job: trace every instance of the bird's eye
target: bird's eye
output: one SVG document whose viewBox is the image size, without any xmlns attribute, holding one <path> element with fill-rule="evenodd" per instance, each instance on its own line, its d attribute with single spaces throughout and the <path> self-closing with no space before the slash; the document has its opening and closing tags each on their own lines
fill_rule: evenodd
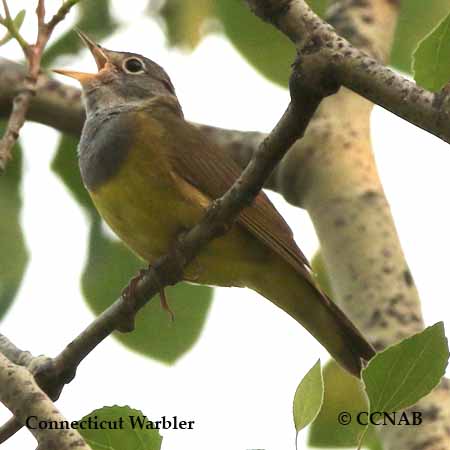
<svg viewBox="0 0 450 450">
<path fill-rule="evenodd" d="M 126 72 L 136 74 L 144 72 L 144 63 L 140 60 L 136 58 L 129 58 L 124 62 L 123 67 Z"/>
</svg>

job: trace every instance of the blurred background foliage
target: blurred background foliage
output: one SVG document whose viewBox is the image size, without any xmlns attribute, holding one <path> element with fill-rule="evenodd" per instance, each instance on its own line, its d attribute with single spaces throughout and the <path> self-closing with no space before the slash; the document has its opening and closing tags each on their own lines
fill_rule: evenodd
<svg viewBox="0 0 450 450">
<path fill-rule="evenodd" d="M 14 150 L 15 156 L 4 175 L 0 177 L 0 249 L 0 318 L 4 315 L 14 299 L 19 288 L 29 260 L 28 252 L 26 247 L 24 235 L 20 222 L 20 215 L 22 204 L 22 200 L 20 190 L 22 175 L 22 150 L 18 144 Z M 0 122 L 0 133 L 3 134 L 5 127 L 5 122 Z"/>
<path fill-rule="evenodd" d="M 242 0 L 172 0 L 160 1 L 150 0 L 149 11 L 160 15 L 166 27 L 169 44 L 189 49 L 194 48 L 205 33 L 212 30 L 220 30 L 255 69 L 273 82 L 286 86 L 295 51 L 287 38 L 274 28 L 266 25 L 252 13 Z M 402 3 L 394 45 L 392 51 L 391 63 L 393 67 L 407 73 L 411 73 L 411 56 L 418 43 L 450 10 L 449 0 L 409 0 Z M 326 7 L 334 1 L 328 0 L 309 0 L 308 4 L 322 17 L 326 17 Z"/>
<path fill-rule="evenodd" d="M 295 52 L 293 47 L 281 33 L 263 23 L 251 13 L 242 0 L 150 0 L 146 13 L 158 20 L 166 32 L 168 45 L 192 51 L 205 35 L 212 32 L 223 34 L 252 66 L 272 82 L 286 86 Z M 90 222 L 89 251 L 81 281 L 83 294 L 91 310 L 97 314 L 106 308 L 119 294 L 126 283 L 144 263 L 140 261 L 119 242 L 105 231 L 80 180 L 76 153 L 77 139 L 72 136 L 61 136 L 59 146 L 51 167 L 71 193 Z M 133 350 L 166 363 L 173 363 L 194 345 L 203 328 L 212 299 L 212 288 L 181 284 L 168 290 L 169 303 L 175 314 L 175 323 L 171 323 L 165 311 L 160 308 L 158 299 L 153 300 L 138 317 L 137 331 L 129 334 L 117 336 L 122 343 Z M 21 150 L 16 148 L 14 159 L 4 176 L 0 177 L 0 247 L 0 320 L 14 300 L 28 263 L 28 254 L 20 221 L 22 200 L 20 190 L 22 171 Z M 449 0 L 409 0 L 403 1 L 391 61 L 393 67 L 409 74 L 411 70 L 411 56 L 418 43 L 450 10 Z M 325 368 L 326 397 L 325 406 L 312 428 L 311 444 L 322 446 L 355 446 L 354 436 L 349 439 L 339 435 L 339 430 L 329 424 L 336 410 L 350 410 L 349 399 L 363 408 L 364 403 L 355 381 L 332 363 Z M 118 29 L 119 25 L 112 15 L 110 0 L 81 0 L 74 12 L 77 16 L 75 25 L 100 42 Z M 50 43 L 43 60 L 44 67 L 49 65 L 58 57 L 78 54 L 82 47 L 81 42 L 71 30 Z M 325 290 L 331 290 L 319 253 L 312 263 Z M 320 16 L 325 16 L 328 0 L 310 0 L 309 3 Z M 340 391 L 349 393 L 338 398 L 333 393 Z M 329 436 L 322 435 L 323 428 L 331 430 Z M 340 390 L 332 389 L 338 379 Z M 378 444 L 373 440 L 370 446 L 375 450 Z"/>
</svg>

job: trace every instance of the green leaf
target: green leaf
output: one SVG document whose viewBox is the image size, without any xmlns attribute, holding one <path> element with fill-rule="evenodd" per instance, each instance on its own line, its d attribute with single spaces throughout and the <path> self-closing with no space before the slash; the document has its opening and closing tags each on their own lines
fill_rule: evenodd
<svg viewBox="0 0 450 450">
<path fill-rule="evenodd" d="M 413 56 L 413 70 L 416 83 L 425 88 L 432 91 L 437 92 L 446 84 L 450 81 L 450 13 L 445 19 L 441 21 L 437 27 L 420 42 Z"/>
<path fill-rule="evenodd" d="M 296 53 L 295 48 L 288 38 L 269 24 L 264 22 L 253 14 L 243 0 L 215 0 L 216 14 L 223 26 L 225 34 L 242 55 L 262 74 L 270 80 L 283 86 L 287 87 L 292 64 Z M 328 2 L 327 0 L 316 0 L 307 2 L 316 12 L 323 13 Z"/>
<path fill-rule="evenodd" d="M 19 31 L 22 25 L 25 18 L 26 12 L 25 10 L 21 10 L 16 16 L 13 20 L 13 23 L 16 30 Z M 0 46 L 2 46 L 9 42 L 13 37 L 9 32 L 7 32 L 4 37 L 0 39 Z"/>
<path fill-rule="evenodd" d="M 13 150 L 13 159 L 7 166 L 4 174 L 0 175 L 0 249 L 0 318 L 2 318 L 12 303 L 20 286 L 28 263 L 29 255 L 26 247 L 23 230 L 20 221 L 20 215 L 22 207 L 21 185 L 22 169 L 22 151 L 18 143 Z M 4 130 L 4 122 L 0 126 L 0 136 L 3 136 Z"/>
<path fill-rule="evenodd" d="M 331 448 L 348 448 L 357 446 L 359 435 L 364 431 L 365 427 L 358 424 L 356 417 L 359 412 L 368 411 L 368 404 L 362 382 L 347 372 L 332 359 L 323 368 L 324 390 L 324 401 L 319 414 L 312 424 L 309 430 L 308 445 L 312 447 Z M 369 430 L 366 446 L 372 450 L 381 450 L 380 442 L 372 426 Z M 339 414 L 348 413 L 351 420 L 347 425 L 339 423 Z"/>
<path fill-rule="evenodd" d="M 83 0 L 78 3 L 77 7 L 78 17 L 75 26 L 82 30 L 95 40 L 99 41 L 111 35 L 118 26 L 111 13 L 111 5 L 110 0 Z M 58 57 L 62 55 L 70 55 L 77 54 L 80 50 L 85 48 L 83 43 L 74 31 L 71 29 L 62 35 L 46 49 L 43 55 L 43 66 L 47 67 Z"/>
<path fill-rule="evenodd" d="M 134 425 L 130 416 L 133 416 L 136 424 L 138 416 L 143 421 L 150 420 L 141 411 L 133 409 L 128 406 L 116 406 L 105 407 L 93 411 L 89 414 L 83 417 L 80 421 L 87 421 L 91 419 L 91 427 L 84 426 L 85 430 L 80 428 L 78 430 L 87 443 L 94 450 L 122 450 L 126 449 L 139 450 L 160 450 L 162 441 L 162 437 L 157 429 L 153 429 Z M 96 424 L 102 423 L 113 429 L 97 429 Z"/>
<path fill-rule="evenodd" d="M 173 363 L 190 349 L 195 343 L 199 336 L 211 304 L 213 290 L 205 286 L 198 286 L 185 283 L 181 283 L 166 289 L 168 302 L 175 316 L 175 321 L 171 322 L 167 312 L 161 308 L 159 297 L 155 296 L 138 314 L 136 318 L 136 329 L 130 333 L 115 333 L 114 336 L 127 347 L 146 356 L 168 363 Z M 93 223 L 90 238 L 88 260 L 82 278 L 82 287 L 87 303 L 96 314 L 100 313 L 110 305 L 119 295 L 128 282 L 144 264 L 121 243 L 103 235 L 99 219 Z"/>
<path fill-rule="evenodd" d="M 328 273 L 326 269 L 325 264 L 321 250 L 319 249 L 312 258 L 311 263 L 311 267 L 316 280 L 320 288 L 329 296 L 333 299 L 333 294 L 331 286 L 331 281 Z"/>
<path fill-rule="evenodd" d="M 377 354 L 362 372 L 362 377 L 369 400 L 371 411 L 380 411 L 393 412 L 409 407 L 426 395 L 438 384 L 444 374 L 448 362 L 449 352 L 447 340 L 445 336 L 443 323 L 439 322 L 419 333 L 396 344 Z"/>
<path fill-rule="evenodd" d="M 391 55 L 391 64 L 398 69 L 408 73 L 411 73 L 411 65 L 412 55 L 420 40 L 432 30 L 440 20 L 447 15 L 450 10 L 449 0 L 408 0 L 402 2 L 398 21 L 396 31 L 394 43 Z"/>
<path fill-rule="evenodd" d="M 324 390 L 320 359 L 319 359 L 315 365 L 311 368 L 301 381 L 295 393 L 293 405 L 293 413 L 295 428 L 297 433 L 313 421 L 317 416 L 321 408 L 323 402 Z"/>
<path fill-rule="evenodd" d="M 214 0 L 197 0 L 193 1 L 179 0 L 166 0 L 159 12 L 166 25 L 166 32 L 170 45 L 184 47 L 190 49 L 194 49 L 200 41 L 204 33 L 206 20 L 210 18 L 212 13 L 213 5 Z"/>
</svg>

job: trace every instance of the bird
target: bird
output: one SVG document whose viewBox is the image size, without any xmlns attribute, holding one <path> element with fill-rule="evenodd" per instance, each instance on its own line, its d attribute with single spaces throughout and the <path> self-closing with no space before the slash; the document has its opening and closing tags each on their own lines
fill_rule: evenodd
<svg viewBox="0 0 450 450">
<path fill-rule="evenodd" d="M 78 149 L 79 166 L 82 180 L 98 212 L 117 235 L 132 251 L 149 264 L 168 252 L 179 236 L 197 224 L 213 201 L 223 195 L 240 175 L 241 170 L 231 157 L 200 129 L 185 119 L 173 85 L 166 71 L 154 61 L 136 53 L 107 50 L 82 32 L 77 32 L 95 59 L 97 72 L 90 73 L 61 69 L 54 72 L 77 79 L 81 85 L 86 115 Z M 352 375 L 359 377 L 362 369 L 375 353 L 374 349 L 345 314 L 317 285 L 308 262 L 294 240 L 292 231 L 262 190 L 251 205 L 243 209 L 226 234 L 209 242 L 183 271 L 183 281 L 222 287 L 239 287 L 252 289 L 283 310 L 299 323 L 326 348 L 332 357 Z"/>
</svg>

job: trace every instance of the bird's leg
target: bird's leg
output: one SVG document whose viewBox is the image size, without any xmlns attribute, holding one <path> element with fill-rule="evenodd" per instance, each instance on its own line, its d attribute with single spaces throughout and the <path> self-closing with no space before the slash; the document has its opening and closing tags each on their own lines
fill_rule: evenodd
<svg viewBox="0 0 450 450">
<path fill-rule="evenodd" d="M 122 297 L 126 306 L 124 310 L 124 319 L 125 327 L 121 323 L 118 327 L 119 331 L 132 331 L 134 328 L 134 320 L 136 301 L 136 288 L 139 282 L 151 267 L 149 264 L 148 269 L 141 269 L 137 275 L 131 279 L 128 285 L 122 292 Z M 173 260 L 174 266 L 173 270 L 182 276 L 183 269 L 179 262 L 177 257 L 179 253 L 178 246 L 182 240 L 186 230 L 181 230 L 170 247 L 169 254 L 173 256 Z M 160 287 L 159 291 L 161 306 L 164 310 L 168 312 L 173 322 L 175 317 L 168 303 L 164 287 Z M 196 263 L 199 268 L 198 273 L 189 279 L 194 282 L 199 276 L 201 269 L 197 260 Z"/>
<path fill-rule="evenodd" d="M 136 302 L 136 288 L 138 283 L 143 277 L 148 270 L 140 269 L 138 274 L 131 279 L 128 284 L 123 290 L 121 296 L 123 300 L 124 308 L 123 307 L 122 321 L 117 327 L 118 330 L 122 332 L 129 332 L 134 330 L 135 326 Z"/>
<path fill-rule="evenodd" d="M 122 297 L 127 301 L 131 301 L 135 299 L 136 289 L 138 283 L 143 277 L 146 273 L 148 269 L 140 269 L 137 275 L 136 275 L 132 278 L 130 280 L 128 284 L 123 290 L 121 294 Z"/>
<path fill-rule="evenodd" d="M 178 249 L 178 245 L 179 245 L 186 231 L 184 230 L 179 233 L 172 244 L 169 247 L 169 255 L 173 255 L 173 261 L 174 265 L 173 267 L 173 271 L 180 274 L 180 277 L 183 276 L 183 269 L 181 265 L 179 265 L 179 260 L 177 257 L 179 253 Z M 173 323 L 175 316 L 169 305 L 164 286 L 163 288 L 162 286 L 159 291 L 161 307 L 166 311 L 167 311 Z"/>
<path fill-rule="evenodd" d="M 128 285 L 124 288 L 121 295 L 126 306 L 124 310 L 124 319 L 125 327 L 122 323 L 120 326 L 119 331 L 126 332 L 134 330 L 134 319 L 136 308 L 136 289 L 139 282 L 151 267 L 150 263 L 147 269 L 143 269 L 139 270 L 139 273 L 130 280 Z M 165 293 L 165 288 L 160 288 L 159 291 L 161 306 L 164 310 L 168 312 L 172 321 L 174 321 L 175 316 L 168 303 L 166 294 Z"/>
<path fill-rule="evenodd" d="M 159 292 L 160 298 L 161 307 L 166 311 L 167 311 L 170 317 L 172 322 L 174 322 L 175 318 L 174 314 L 170 307 L 166 297 L 165 288 L 161 288 Z"/>
</svg>

